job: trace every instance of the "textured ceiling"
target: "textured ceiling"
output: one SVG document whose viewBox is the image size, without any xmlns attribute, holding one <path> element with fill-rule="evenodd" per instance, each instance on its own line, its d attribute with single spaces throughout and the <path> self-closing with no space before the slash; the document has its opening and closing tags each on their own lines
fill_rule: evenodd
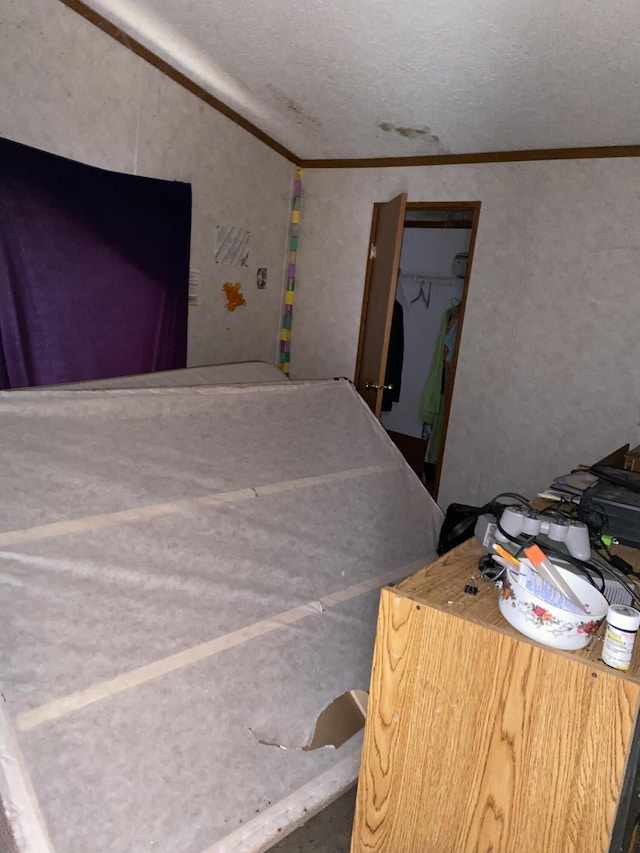
<svg viewBox="0 0 640 853">
<path fill-rule="evenodd" d="M 302 4 L 284 0 L 87 0 L 89 5 L 301 158 L 349 158 L 471 153 L 541 148 L 640 144 L 640 0 L 307 0 Z"/>
</svg>

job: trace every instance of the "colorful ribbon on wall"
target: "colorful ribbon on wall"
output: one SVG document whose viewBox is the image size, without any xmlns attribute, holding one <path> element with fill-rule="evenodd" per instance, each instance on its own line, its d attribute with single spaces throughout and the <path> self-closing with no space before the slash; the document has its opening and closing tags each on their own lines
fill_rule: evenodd
<svg viewBox="0 0 640 853">
<path fill-rule="evenodd" d="M 296 260 L 298 244 L 298 233 L 300 218 L 300 207 L 302 192 L 302 170 L 298 168 L 295 174 L 294 188 L 292 204 L 292 211 L 289 236 L 289 252 L 282 324 L 280 339 L 279 367 L 287 376 L 290 371 L 290 349 L 292 332 L 293 310 L 296 275 Z"/>
</svg>

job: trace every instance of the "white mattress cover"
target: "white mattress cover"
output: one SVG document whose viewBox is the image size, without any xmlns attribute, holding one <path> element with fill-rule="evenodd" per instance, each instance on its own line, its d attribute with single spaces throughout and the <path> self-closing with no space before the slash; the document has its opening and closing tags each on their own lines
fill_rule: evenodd
<svg viewBox="0 0 640 853">
<path fill-rule="evenodd" d="M 288 377 L 274 364 L 257 361 L 250 361 L 211 365 L 207 365 L 97 380 L 88 380 L 40 387 L 40 389 L 74 390 L 143 388 L 250 383 L 287 381 Z M 11 389 L 21 391 L 26 389 Z"/>
<path fill-rule="evenodd" d="M 306 751 L 319 712 L 345 690 L 368 687 L 379 587 L 409 574 L 433 559 L 442 514 L 351 386 L 345 381 L 96 392 L 40 390 L 0 394 L 3 485 L 0 519 L 0 591 L 3 695 L 24 766 L 21 785 L 0 780 L 0 795 L 28 850 L 47 850 L 47 832 L 57 853 L 262 851 L 345 789 L 358 776 L 360 735 L 340 747 Z M 7 747 L 0 769 L 22 772 L 5 725 Z M 286 750 L 263 745 L 259 739 L 281 744 Z"/>
</svg>

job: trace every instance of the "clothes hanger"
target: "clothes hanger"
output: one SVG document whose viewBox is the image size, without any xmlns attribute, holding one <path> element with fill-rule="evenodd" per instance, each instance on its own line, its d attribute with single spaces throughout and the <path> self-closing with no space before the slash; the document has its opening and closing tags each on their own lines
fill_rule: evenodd
<svg viewBox="0 0 640 853">
<path fill-rule="evenodd" d="M 429 282 L 429 289 L 428 294 L 425 298 L 424 289 L 424 284 L 420 284 L 420 290 L 418 294 L 414 299 L 410 301 L 410 306 L 417 302 L 421 299 L 425 304 L 427 309 L 429 308 L 431 295 L 432 284 L 433 283 Z"/>
</svg>

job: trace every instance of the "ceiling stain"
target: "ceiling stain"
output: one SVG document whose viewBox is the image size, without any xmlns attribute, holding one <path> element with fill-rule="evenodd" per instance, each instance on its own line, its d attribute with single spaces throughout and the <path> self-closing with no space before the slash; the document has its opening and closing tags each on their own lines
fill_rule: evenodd
<svg viewBox="0 0 640 853">
<path fill-rule="evenodd" d="M 279 110 L 285 112 L 296 121 L 297 124 L 309 129 L 317 129 L 321 127 L 321 123 L 319 119 L 306 112 L 303 106 L 293 99 L 281 92 L 269 83 L 266 88 L 273 103 Z"/>
<path fill-rule="evenodd" d="M 379 129 L 386 133 L 393 132 L 406 139 L 422 139 L 431 147 L 435 147 L 442 152 L 447 150 L 442 144 L 439 137 L 431 132 L 431 129 L 427 126 L 415 128 L 402 126 L 396 126 L 388 122 L 382 122 L 377 125 Z"/>
<path fill-rule="evenodd" d="M 420 128 L 413 128 L 409 127 L 395 126 L 388 122 L 383 122 L 377 125 L 378 127 L 385 132 L 389 132 L 393 131 L 397 133 L 402 137 L 411 139 L 420 137 L 430 135 L 430 128 L 426 127 Z"/>
</svg>

